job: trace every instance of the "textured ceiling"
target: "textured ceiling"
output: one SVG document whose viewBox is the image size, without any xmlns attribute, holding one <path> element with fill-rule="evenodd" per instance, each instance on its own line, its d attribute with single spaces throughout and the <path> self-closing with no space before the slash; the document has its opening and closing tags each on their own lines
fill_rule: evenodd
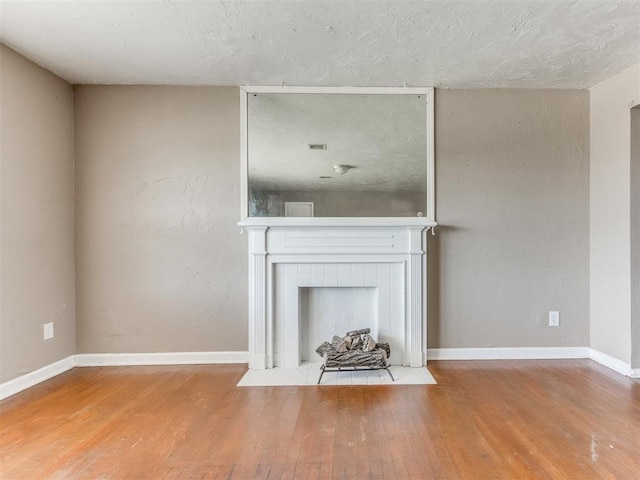
<svg viewBox="0 0 640 480">
<path fill-rule="evenodd" d="M 587 88 L 640 60 L 640 1 L 378 1 L 37 1 L 4 1 L 0 2 L 0 41 L 73 83 L 207 85 L 281 85 L 366 86 L 431 86 L 455 88 Z"/>
</svg>

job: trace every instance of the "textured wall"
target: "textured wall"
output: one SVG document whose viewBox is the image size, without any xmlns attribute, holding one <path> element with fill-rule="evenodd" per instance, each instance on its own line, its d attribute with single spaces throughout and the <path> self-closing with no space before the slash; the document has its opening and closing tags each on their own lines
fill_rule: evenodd
<svg viewBox="0 0 640 480">
<path fill-rule="evenodd" d="M 0 44 L 0 199 L 1 213 L 0 238 L 1 254 L 0 309 L 0 383 L 50 364 L 74 354 L 75 344 L 74 249 L 73 226 L 73 109 L 72 86 Z M 43 341 L 43 324 L 54 322 L 54 339 Z"/>
<path fill-rule="evenodd" d="M 437 235 L 429 238 L 429 347 L 587 346 L 589 339 L 588 283 L 588 251 L 589 95 L 587 91 L 537 90 L 437 90 L 436 95 L 436 183 Z M 548 310 L 560 310 L 561 320 L 560 328 L 548 327 Z"/>
<path fill-rule="evenodd" d="M 640 105 L 631 109 L 631 163 L 630 167 L 631 173 L 631 204 L 630 209 L 631 231 L 631 309 L 632 367 L 640 370 Z"/>
<path fill-rule="evenodd" d="M 631 301 L 630 280 L 630 108 L 640 101 L 640 63 L 593 87 L 590 92 L 591 109 L 590 134 L 591 143 L 590 176 L 590 290 L 591 347 L 627 363 L 631 362 L 630 309 Z"/>
<path fill-rule="evenodd" d="M 236 224 L 240 216 L 239 171 L 239 92 L 238 88 L 176 87 L 78 86 L 75 91 L 77 177 L 76 181 L 77 221 L 78 353 L 124 352 L 229 351 L 247 349 L 246 241 Z"/>
<path fill-rule="evenodd" d="M 77 141 L 78 353 L 210 350 L 246 350 L 246 243 L 235 225 L 239 215 L 239 93 L 232 88 L 105 87 L 77 87 L 76 92 Z M 430 237 L 430 304 L 429 347 L 532 346 L 588 346 L 588 91 L 440 90 L 436 94 L 437 203 L 439 227 L 436 237 Z M 547 311 L 561 310 L 561 328 L 547 327 Z"/>
</svg>

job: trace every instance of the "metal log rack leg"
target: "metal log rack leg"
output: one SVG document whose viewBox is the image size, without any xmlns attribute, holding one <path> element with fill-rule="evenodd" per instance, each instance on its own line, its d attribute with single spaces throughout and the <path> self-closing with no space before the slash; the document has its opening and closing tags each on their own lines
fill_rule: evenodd
<svg viewBox="0 0 640 480">
<path fill-rule="evenodd" d="M 325 372 L 330 372 L 353 371 L 373 371 L 382 370 L 382 369 L 386 370 L 390 377 L 393 382 L 395 382 L 395 379 L 392 374 L 388 367 L 389 366 L 382 367 L 378 367 L 370 368 L 372 367 L 363 368 L 359 368 L 356 366 L 344 368 L 340 367 L 329 369 L 326 368 L 326 365 L 323 364 L 320 368 L 321 368 L 321 372 L 317 384 L 319 385 L 323 376 Z"/>
</svg>

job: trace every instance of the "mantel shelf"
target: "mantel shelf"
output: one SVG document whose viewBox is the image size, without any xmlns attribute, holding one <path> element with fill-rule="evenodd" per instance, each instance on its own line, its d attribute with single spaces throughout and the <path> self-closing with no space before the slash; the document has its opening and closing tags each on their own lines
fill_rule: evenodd
<svg viewBox="0 0 640 480">
<path fill-rule="evenodd" d="M 401 227 L 427 229 L 435 227 L 438 223 L 426 217 L 249 217 L 241 221 L 237 225 L 245 229 L 258 228 L 317 227 L 321 228 L 346 227 L 368 228 Z"/>
</svg>

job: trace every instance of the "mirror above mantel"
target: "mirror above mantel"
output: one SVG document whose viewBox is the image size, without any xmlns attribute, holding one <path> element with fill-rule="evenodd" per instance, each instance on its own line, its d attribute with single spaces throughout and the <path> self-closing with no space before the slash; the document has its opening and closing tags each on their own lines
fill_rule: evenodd
<svg viewBox="0 0 640 480">
<path fill-rule="evenodd" d="M 243 87 L 241 91 L 242 143 L 242 212 L 243 218 L 302 216 L 325 217 L 423 217 L 434 221 L 433 88 L 328 88 L 306 87 Z"/>
</svg>

